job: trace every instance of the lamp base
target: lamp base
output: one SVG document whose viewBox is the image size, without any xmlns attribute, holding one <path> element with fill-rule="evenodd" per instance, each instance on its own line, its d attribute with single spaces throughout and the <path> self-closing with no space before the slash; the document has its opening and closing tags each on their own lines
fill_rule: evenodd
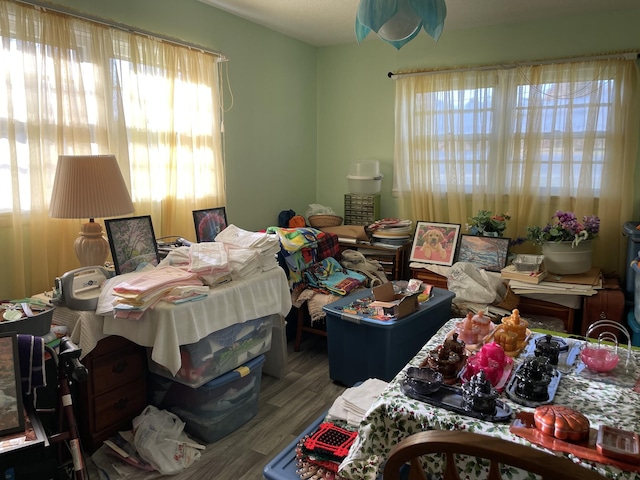
<svg viewBox="0 0 640 480">
<path fill-rule="evenodd" d="M 91 219 L 90 221 L 82 225 L 82 229 L 79 233 L 80 236 L 76 239 L 74 245 L 76 254 L 82 266 L 103 266 L 109 253 L 109 245 L 107 241 L 103 236 L 102 228 L 100 224 Z"/>
</svg>

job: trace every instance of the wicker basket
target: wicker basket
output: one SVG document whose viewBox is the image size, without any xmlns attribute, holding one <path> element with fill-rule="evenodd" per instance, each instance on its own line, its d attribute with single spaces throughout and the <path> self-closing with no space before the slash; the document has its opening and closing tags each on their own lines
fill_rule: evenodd
<svg viewBox="0 0 640 480">
<path fill-rule="evenodd" d="M 308 221 L 311 227 L 318 228 L 331 227 L 338 226 L 342 225 L 343 219 L 342 217 L 336 215 L 320 214 L 309 216 Z"/>
</svg>

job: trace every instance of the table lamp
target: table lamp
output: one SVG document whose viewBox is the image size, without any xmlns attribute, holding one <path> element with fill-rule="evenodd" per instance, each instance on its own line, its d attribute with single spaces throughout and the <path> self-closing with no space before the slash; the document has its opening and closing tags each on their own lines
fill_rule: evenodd
<svg viewBox="0 0 640 480">
<path fill-rule="evenodd" d="M 93 219 L 129 214 L 135 211 L 131 198 L 114 155 L 59 155 L 51 198 L 49 213 L 52 218 L 89 218 L 89 222 L 84 224 L 74 245 L 76 254 L 82 266 L 95 266 L 104 264 L 109 252 L 108 241 L 103 237 L 102 226 Z"/>
</svg>

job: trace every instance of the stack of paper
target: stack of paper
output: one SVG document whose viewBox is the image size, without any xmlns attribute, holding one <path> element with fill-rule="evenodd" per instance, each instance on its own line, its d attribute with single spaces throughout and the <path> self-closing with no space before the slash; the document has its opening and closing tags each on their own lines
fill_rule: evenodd
<svg viewBox="0 0 640 480">
<path fill-rule="evenodd" d="M 590 296 L 596 294 L 598 289 L 602 289 L 602 282 L 601 271 L 599 267 L 594 267 L 588 272 L 583 274 L 567 275 L 560 276 L 549 273 L 544 280 L 536 284 L 524 281 L 513 280 L 509 280 L 509 286 L 514 293 L 521 295 L 537 293 Z"/>
</svg>

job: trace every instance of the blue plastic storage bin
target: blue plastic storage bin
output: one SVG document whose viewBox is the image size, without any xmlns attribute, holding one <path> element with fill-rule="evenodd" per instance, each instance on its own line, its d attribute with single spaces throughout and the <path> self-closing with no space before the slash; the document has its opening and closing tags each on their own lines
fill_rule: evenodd
<svg viewBox="0 0 640 480">
<path fill-rule="evenodd" d="M 304 436 L 312 434 L 326 418 L 326 411 L 312 423 L 293 441 L 264 467 L 263 472 L 263 477 L 268 480 L 300 480 L 300 476 L 295 472 L 298 468 L 296 464 L 296 447 L 298 443 Z M 404 480 L 408 479 L 408 468 L 401 471 L 401 479 Z M 377 480 L 381 480 L 382 475 L 379 475 Z"/>
<path fill-rule="evenodd" d="M 628 268 L 628 272 L 631 272 L 634 278 L 634 287 L 633 294 L 631 298 L 633 302 L 633 312 L 636 319 L 640 319 L 640 267 L 638 263 L 640 259 L 636 259 L 630 264 L 630 268 Z"/>
<path fill-rule="evenodd" d="M 264 467 L 263 472 L 263 476 L 268 480 L 299 480 L 300 476 L 296 472 L 297 468 L 296 463 L 296 447 L 298 443 L 304 436 L 309 435 L 314 432 L 325 419 L 327 412 L 325 412 L 312 423 L 293 441 Z"/>
<path fill-rule="evenodd" d="M 344 314 L 342 309 L 356 300 L 372 296 L 371 289 L 362 290 L 323 307 L 326 317 L 330 378 L 334 381 L 350 386 L 373 377 L 389 382 L 417 353 L 439 328 L 450 319 L 452 301 L 455 294 L 444 289 L 434 288 L 433 295 L 428 301 L 421 304 L 418 311 L 397 320 L 383 321 L 352 314 Z"/>
<path fill-rule="evenodd" d="M 631 331 L 632 339 L 632 345 L 636 347 L 640 347 L 640 323 L 635 316 L 633 311 L 629 311 L 627 318 L 627 322 Z"/>
<path fill-rule="evenodd" d="M 180 346 L 181 366 L 174 378 L 168 369 L 152 360 L 152 348 L 147 348 L 148 366 L 149 370 L 154 373 L 195 388 L 199 387 L 270 350 L 272 338 L 272 316 L 267 316 L 232 325 L 208 335 L 196 343 Z"/>
<path fill-rule="evenodd" d="M 266 356 L 260 355 L 241 366 L 197 388 L 193 388 L 183 384 L 154 374 L 150 374 L 149 389 L 150 403 L 162 409 L 166 409 L 178 415 L 185 423 L 185 431 L 208 443 L 212 443 L 235 431 L 256 415 L 258 410 L 262 367 Z"/>
<path fill-rule="evenodd" d="M 640 222 L 626 222 L 623 226 L 623 234 L 627 239 L 627 259 L 625 277 L 625 295 L 628 301 L 633 300 L 635 288 L 635 273 L 630 266 L 634 259 L 640 256 L 640 231 L 636 228 L 640 223 Z"/>
</svg>

